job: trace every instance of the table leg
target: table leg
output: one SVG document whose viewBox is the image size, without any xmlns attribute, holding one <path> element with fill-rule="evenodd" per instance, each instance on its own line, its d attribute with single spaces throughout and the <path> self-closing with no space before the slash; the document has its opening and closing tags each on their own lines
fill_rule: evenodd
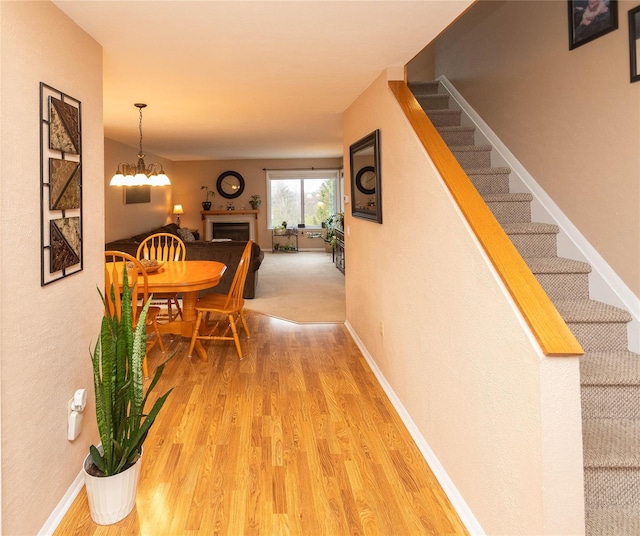
<svg viewBox="0 0 640 536">
<path fill-rule="evenodd" d="M 181 335 L 188 338 L 191 338 L 197 315 L 195 307 L 197 302 L 197 292 L 183 292 L 182 295 L 182 324 Z"/>
<path fill-rule="evenodd" d="M 183 298 L 183 328 L 182 335 L 190 339 L 193 335 L 195 324 L 197 317 L 197 313 L 195 308 L 197 303 L 197 292 L 191 293 L 183 293 L 182 300 Z M 195 340 L 195 349 L 201 361 L 206 363 L 208 360 L 206 351 L 202 345 L 200 340 Z"/>
<path fill-rule="evenodd" d="M 196 306 L 198 293 L 197 292 L 182 292 L 182 319 L 158 325 L 161 334 L 178 334 L 188 339 L 192 338 L 195 322 L 197 317 Z M 201 362 L 207 362 L 208 360 L 206 351 L 199 340 L 196 340 L 195 349 L 199 357 Z"/>
</svg>

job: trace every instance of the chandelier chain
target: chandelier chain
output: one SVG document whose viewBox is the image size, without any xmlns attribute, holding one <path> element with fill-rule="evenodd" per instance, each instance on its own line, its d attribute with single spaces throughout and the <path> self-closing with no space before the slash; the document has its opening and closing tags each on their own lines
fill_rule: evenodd
<svg viewBox="0 0 640 536">
<path fill-rule="evenodd" d="M 143 144 L 142 117 L 142 111 L 147 105 L 143 103 L 136 103 L 133 105 L 139 109 L 139 131 L 140 135 L 139 146 L 139 151 L 137 164 L 131 164 L 124 162 L 119 163 L 115 173 L 110 182 L 110 186 L 165 186 L 171 184 L 169 179 L 166 175 L 160 162 L 155 162 L 147 166 L 144 161 Z"/>
<path fill-rule="evenodd" d="M 140 142 L 140 146 L 139 157 L 142 158 L 144 157 L 143 150 L 143 141 L 142 120 L 142 107 L 140 107 L 139 110 L 139 122 Z"/>
</svg>

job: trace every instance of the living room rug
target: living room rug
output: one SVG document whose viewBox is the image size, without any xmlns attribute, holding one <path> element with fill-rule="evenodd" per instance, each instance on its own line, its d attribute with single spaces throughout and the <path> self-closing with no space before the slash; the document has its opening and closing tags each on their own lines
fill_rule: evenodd
<svg viewBox="0 0 640 536">
<path fill-rule="evenodd" d="M 331 254 L 324 251 L 302 251 L 295 253 L 274 253 L 265 251 L 265 256 L 258 272 L 258 281 L 256 297 L 245 301 L 245 309 L 300 323 L 329 322 L 344 322 L 346 318 L 344 275 L 338 270 L 332 260 Z"/>
</svg>

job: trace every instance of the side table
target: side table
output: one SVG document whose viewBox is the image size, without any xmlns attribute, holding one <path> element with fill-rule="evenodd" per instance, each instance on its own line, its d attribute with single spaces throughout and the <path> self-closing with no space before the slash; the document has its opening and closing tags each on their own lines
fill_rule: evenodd
<svg viewBox="0 0 640 536">
<path fill-rule="evenodd" d="M 282 251 L 285 252 L 298 252 L 298 229 L 272 229 L 272 252 Z M 286 241 L 282 242 L 284 238 Z"/>
</svg>

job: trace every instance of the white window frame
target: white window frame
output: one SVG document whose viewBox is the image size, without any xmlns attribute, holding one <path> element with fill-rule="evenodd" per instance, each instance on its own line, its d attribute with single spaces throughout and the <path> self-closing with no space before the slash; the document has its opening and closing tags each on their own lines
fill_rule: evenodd
<svg viewBox="0 0 640 536">
<path fill-rule="evenodd" d="M 272 229 L 271 222 L 271 209 L 272 205 L 271 200 L 271 192 L 270 181 L 275 180 L 333 179 L 336 180 L 335 199 L 336 212 L 344 212 L 344 206 L 343 202 L 344 196 L 343 174 L 341 169 L 330 169 L 282 170 L 266 170 L 267 213 L 267 221 L 268 229 Z M 301 187 L 301 207 L 304 207 L 304 193 Z M 319 226 L 311 226 L 307 229 L 317 229 L 322 228 Z M 305 215 L 301 214 L 302 218 Z"/>
</svg>

